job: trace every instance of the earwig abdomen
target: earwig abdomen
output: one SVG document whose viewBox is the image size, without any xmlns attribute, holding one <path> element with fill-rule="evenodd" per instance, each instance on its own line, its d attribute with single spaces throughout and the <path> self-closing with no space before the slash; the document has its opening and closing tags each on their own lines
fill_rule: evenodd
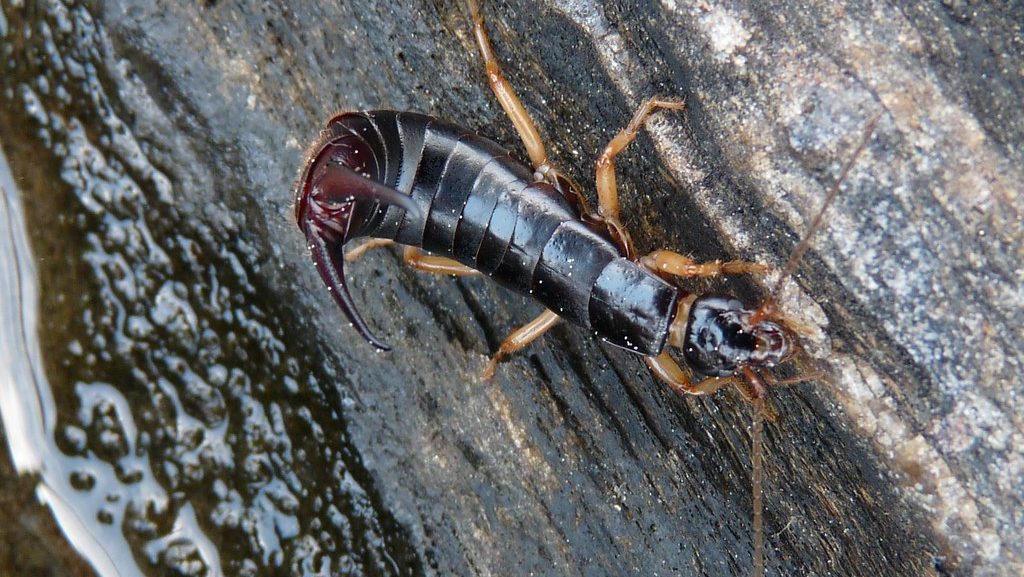
<svg viewBox="0 0 1024 577">
<path fill-rule="evenodd" d="M 591 330 L 607 342 L 645 356 L 657 355 L 663 349 L 675 309 L 679 290 L 623 255 L 604 231 L 583 222 L 573 206 L 552 185 L 536 179 L 533 172 L 492 141 L 429 116 L 407 112 L 373 111 L 341 114 L 332 119 L 312 153 L 299 184 L 297 208 L 300 225 L 308 232 L 323 229 L 322 223 L 303 225 L 303 219 L 316 218 L 303 207 L 311 205 L 306 197 L 319 191 L 311 180 L 328 166 L 340 166 L 411 198 L 419 210 L 417 214 L 376 197 L 335 195 L 350 203 L 345 224 L 331 223 L 334 231 L 344 227 L 345 233 L 335 240 L 341 244 L 360 235 L 389 239 L 453 259 L 489 276 L 502 285 L 534 299 L 566 320 Z M 361 327 L 357 313 L 352 322 Z M 336 272 L 343 286 L 342 270 Z"/>
</svg>

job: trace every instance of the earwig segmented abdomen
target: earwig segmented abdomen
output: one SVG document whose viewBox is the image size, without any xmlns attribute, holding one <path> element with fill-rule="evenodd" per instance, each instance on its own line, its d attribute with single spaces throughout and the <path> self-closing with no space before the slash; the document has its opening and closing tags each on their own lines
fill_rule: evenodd
<svg viewBox="0 0 1024 577">
<path fill-rule="evenodd" d="M 310 181 L 318 163 L 339 164 L 413 199 L 419 215 L 393 204 L 381 204 L 380 198 L 345 198 L 353 204 L 342 243 L 359 235 L 386 238 L 448 257 L 490 276 L 498 283 L 532 298 L 564 319 L 591 330 L 610 343 L 647 356 L 661 352 L 676 308 L 678 289 L 622 255 L 605 233 L 583 222 L 564 196 L 492 141 L 424 114 L 390 111 L 342 113 L 331 120 L 314 152 L 300 185 L 299 195 L 311 193 Z M 332 146 L 338 154 L 323 153 Z"/>
</svg>

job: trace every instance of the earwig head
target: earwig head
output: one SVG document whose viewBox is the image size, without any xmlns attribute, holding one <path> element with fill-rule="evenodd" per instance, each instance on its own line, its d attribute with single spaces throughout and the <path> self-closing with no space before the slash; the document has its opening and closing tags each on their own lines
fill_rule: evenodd
<svg viewBox="0 0 1024 577">
<path fill-rule="evenodd" d="M 421 211 L 410 197 L 375 181 L 372 174 L 366 172 L 367 157 L 373 155 L 347 132 L 336 133 L 330 130 L 335 127 L 333 121 L 324 135 L 314 146 L 297 184 L 295 194 L 296 220 L 305 236 L 318 272 L 345 316 L 368 342 L 382 350 L 389 350 L 388 346 L 374 336 L 356 309 L 345 282 L 343 245 L 351 238 L 358 236 L 382 214 L 382 205 L 395 205 L 417 216 Z"/>
<path fill-rule="evenodd" d="M 691 304 L 685 330 L 680 343 L 689 366 L 700 373 L 709 376 L 731 376 L 744 367 L 755 369 L 772 368 L 790 357 L 794 348 L 794 337 L 791 331 L 783 325 L 772 320 L 754 318 L 756 311 L 744 307 L 740 301 L 732 297 L 719 295 L 711 295 L 698 298 Z"/>
</svg>

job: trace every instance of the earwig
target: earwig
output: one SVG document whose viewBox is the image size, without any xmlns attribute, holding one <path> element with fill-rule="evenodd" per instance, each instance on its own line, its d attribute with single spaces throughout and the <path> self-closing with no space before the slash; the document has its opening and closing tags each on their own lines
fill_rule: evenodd
<svg viewBox="0 0 1024 577">
<path fill-rule="evenodd" d="M 810 228 L 787 262 L 774 288 L 759 307 L 752 309 L 730 295 L 692 293 L 674 284 L 675 279 L 768 272 L 766 265 L 741 261 L 702 263 L 665 249 L 639 257 L 620 217 L 613 159 L 633 141 L 649 116 L 658 109 L 683 109 L 682 101 L 647 99 L 600 155 L 596 166 L 597 211 L 591 211 L 579 189 L 550 163 L 537 128 L 495 60 L 476 0 L 466 0 L 473 20 L 475 41 L 484 60 L 491 89 L 513 123 L 528 152 L 532 168 L 520 162 L 498 144 L 457 126 L 423 114 L 385 110 L 345 113 L 334 116 L 311 148 L 295 189 L 295 212 L 317 270 L 344 315 L 368 342 L 382 351 L 390 347 L 373 335 L 350 297 L 345 278 L 345 263 L 372 247 L 405 244 L 404 260 L 419 270 L 452 275 L 483 275 L 544 305 L 545 311 L 505 339 L 483 372 L 490 379 L 501 359 L 531 343 L 562 319 L 591 331 L 607 343 L 641 356 L 654 374 L 680 394 L 709 394 L 731 383 L 753 407 L 752 449 L 754 576 L 764 572 L 761 491 L 762 433 L 769 385 L 779 383 L 767 371 L 790 359 L 798 347 L 795 332 L 775 310 L 776 293 L 795 267 L 850 168 L 866 146 L 878 118 L 872 119 L 859 146 L 845 165 Z M 372 238 L 345 256 L 343 245 L 357 237 Z M 684 371 L 668 350 L 679 349 L 689 371 Z M 703 377 L 694 383 L 690 372 Z"/>
</svg>

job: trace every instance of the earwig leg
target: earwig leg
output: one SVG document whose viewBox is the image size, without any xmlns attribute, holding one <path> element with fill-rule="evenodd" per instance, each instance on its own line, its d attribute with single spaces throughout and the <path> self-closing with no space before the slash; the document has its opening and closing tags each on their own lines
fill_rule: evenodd
<svg viewBox="0 0 1024 577">
<path fill-rule="evenodd" d="M 362 243 L 346 253 L 345 258 L 346 262 L 353 262 L 360 258 L 371 249 L 391 246 L 395 244 L 394 240 L 386 239 L 371 238 Z"/>
<path fill-rule="evenodd" d="M 726 262 L 716 261 L 705 263 L 698 263 L 686 256 L 668 250 L 657 250 L 641 258 L 640 263 L 650 271 L 681 277 L 706 277 L 737 274 L 761 274 L 770 270 L 767 265 L 743 261 L 730 261 Z"/>
<path fill-rule="evenodd" d="M 489 84 L 495 96 L 515 127 L 527 150 L 535 170 L 539 170 L 549 164 L 545 148 L 535 124 L 511 85 L 505 77 L 493 52 L 484 24 L 484 20 L 476 0 L 466 0 L 474 23 L 474 35 L 479 50 L 484 60 Z"/>
<path fill-rule="evenodd" d="M 617 188 L 614 170 L 614 158 L 632 142 L 648 117 L 658 109 L 681 110 L 685 104 L 681 101 L 672 101 L 648 98 L 637 110 L 627 127 L 618 133 L 606 147 L 596 164 L 596 182 L 599 204 L 599 212 L 610 232 L 617 239 L 626 256 L 633 257 L 635 253 L 629 233 L 621 223 Z"/>
<path fill-rule="evenodd" d="M 501 344 L 498 351 L 492 356 L 482 375 L 485 380 L 491 379 L 494 375 L 499 362 L 510 354 L 522 349 L 541 336 L 559 321 L 560 317 L 550 310 L 546 310 L 532 321 L 512 332 Z"/>
<path fill-rule="evenodd" d="M 577 186 L 550 163 L 542 140 L 535 123 L 517 95 L 511 84 L 505 77 L 495 56 L 484 24 L 484 20 L 476 0 L 466 0 L 474 23 L 474 35 L 479 50 L 484 60 L 489 84 L 497 100 L 512 122 L 528 153 L 535 172 L 535 177 L 556 187 L 570 203 L 574 205 L 582 216 L 590 221 L 599 222 L 591 211 L 585 197 Z"/>
<path fill-rule="evenodd" d="M 404 259 L 407 264 L 420 271 L 441 274 L 457 276 L 468 276 L 481 274 L 480 272 L 449 258 L 425 254 L 419 249 L 415 247 L 407 246 L 404 251 Z"/>
<path fill-rule="evenodd" d="M 704 395 L 713 393 L 723 386 L 740 383 L 742 381 L 735 377 L 707 378 L 697 382 L 693 383 L 688 375 L 683 371 L 675 360 L 667 352 L 663 352 L 656 357 L 645 357 L 645 362 L 653 373 L 660 379 L 666 383 L 675 391 L 681 394 Z"/>
<path fill-rule="evenodd" d="M 404 261 L 418 271 L 459 276 L 466 276 L 480 274 L 479 272 L 456 261 L 448 258 L 425 254 L 419 249 L 415 247 L 406 247 L 403 254 Z M 392 239 L 378 239 L 374 238 L 366 241 L 348 252 L 345 257 L 346 261 L 353 262 L 370 250 L 376 248 L 392 246 L 396 244 Z"/>
</svg>

